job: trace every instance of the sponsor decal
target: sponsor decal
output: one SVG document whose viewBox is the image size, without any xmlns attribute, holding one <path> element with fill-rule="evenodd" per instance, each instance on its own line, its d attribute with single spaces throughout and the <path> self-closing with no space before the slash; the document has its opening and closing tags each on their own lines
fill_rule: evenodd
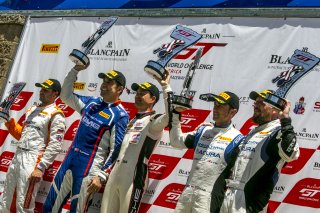
<svg viewBox="0 0 320 213">
<path fill-rule="evenodd" d="M 282 194 L 285 190 L 285 186 L 275 186 L 273 190 L 274 193 L 278 193 Z"/>
<path fill-rule="evenodd" d="M 180 196 L 181 195 L 185 185 L 176 183 L 171 183 L 164 188 L 157 198 L 154 203 L 154 205 L 160 206 L 168 208 L 175 209 L 175 208 Z"/>
<path fill-rule="evenodd" d="M 42 44 L 40 50 L 41 53 L 57 53 L 59 52 L 60 44 Z"/>
<path fill-rule="evenodd" d="M 84 82 L 75 82 L 73 85 L 74 90 L 84 90 L 85 86 L 86 83 Z"/>
<path fill-rule="evenodd" d="M 313 169 L 316 170 L 320 170 L 320 162 L 314 162 Z"/>
<path fill-rule="evenodd" d="M 285 164 L 285 166 L 281 169 L 281 173 L 284 174 L 292 175 L 298 173 L 306 164 L 310 159 L 315 152 L 317 150 L 313 149 L 303 148 L 299 147 L 300 155 L 304 157 L 299 157 L 298 159 Z"/>
<path fill-rule="evenodd" d="M 73 122 L 70 126 L 66 132 L 64 136 L 64 139 L 67 140 L 73 141 L 74 138 L 77 132 L 80 121 L 81 120 L 77 120 Z"/>
<path fill-rule="evenodd" d="M 148 167 L 149 173 L 149 177 L 153 179 L 161 180 L 166 178 L 171 174 L 173 170 L 176 166 L 180 160 L 180 158 L 169 156 L 161 155 L 157 154 L 153 154 L 150 159 L 149 162 Z"/>
<path fill-rule="evenodd" d="M 99 83 L 89 83 L 87 87 L 88 91 L 93 92 L 97 90 L 98 84 Z"/>
<path fill-rule="evenodd" d="M 232 141 L 232 139 L 227 137 L 219 136 L 218 138 L 219 140 Z"/>
<path fill-rule="evenodd" d="M 102 111 L 101 112 L 100 110 L 99 115 L 107 119 L 111 118 L 110 117 L 110 115 Z"/>
<path fill-rule="evenodd" d="M 63 102 L 62 101 L 60 98 L 58 98 L 55 103 L 63 112 L 66 118 L 72 115 L 75 111 L 75 110 L 70 107 Z"/>
<path fill-rule="evenodd" d="M 7 172 L 11 163 L 12 160 L 14 156 L 14 153 L 13 152 L 5 151 L 1 154 L 0 159 L 0 171 L 5 172 Z"/>
<path fill-rule="evenodd" d="M 293 112 L 296 114 L 304 114 L 305 110 L 305 105 L 307 104 L 303 101 L 305 100 L 303 96 L 302 97 L 301 96 L 297 102 L 295 102 L 295 107 L 294 105 Z"/>
<path fill-rule="evenodd" d="M 120 49 L 115 48 L 112 42 L 113 41 L 108 41 L 107 45 L 103 48 L 99 49 L 92 48 L 88 54 L 89 58 L 93 60 L 100 60 L 119 61 L 127 61 L 128 56 L 129 57 L 131 50 L 130 48 L 126 48 Z"/>
<path fill-rule="evenodd" d="M 178 176 L 181 176 L 188 177 L 190 173 L 190 170 L 179 169 L 178 174 Z"/>
<path fill-rule="evenodd" d="M 30 99 L 33 94 L 33 92 L 22 91 L 15 100 L 12 105 L 10 109 L 10 110 L 19 111 L 23 109 L 26 105 L 27 103 Z"/>
<path fill-rule="evenodd" d="M 294 186 L 290 192 L 285 198 L 283 202 L 286 203 L 297 205 L 310 207 L 315 208 L 320 208 L 320 179 L 306 178 L 301 180 Z"/>
<path fill-rule="evenodd" d="M 240 104 L 245 104 L 246 106 L 249 102 L 250 98 L 246 96 L 244 97 L 239 97 L 239 100 Z"/>
</svg>

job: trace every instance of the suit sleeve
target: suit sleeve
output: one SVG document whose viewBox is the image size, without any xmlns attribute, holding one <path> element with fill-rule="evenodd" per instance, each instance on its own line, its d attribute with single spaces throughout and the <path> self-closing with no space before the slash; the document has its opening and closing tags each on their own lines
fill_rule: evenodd
<svg viewBox="0 0 320 213">
<path fill-rule="evenodd" d="M 166 111 L 162 116 L 157 117 L 153 120 L 149 130 L 152 135 L 156 135 L 157 133 L 161 133 L 163 130 L 168 124 L 169 120 L 169 116 L 167 110 Z M 170 92 L 172 91 L 170 85 L 168 85 L 163 87 L 163 95 L 165 107 L 165 109 L 168 109 L 168 92 Z"/>
<path fill-rule="evenodd" d="M 5 123 L 6 128 L 7 126 L 8 131 L 16 140 L 20 140 L 22 133 L 22 129 L 23 129 L 21 125 L 16 122 L 14 118 L 11 118 L 10 120 Z"/>
<path fill-rule="evenodd" d="M 51 119 L 51 121 L 49 133 L 49 137 L 46 148 L 44 152 L 41 157 L 40 155 L 38 158 L 38 163 L 37 168 L 43 171 L 49 167 L 53 162 L 57 155 L 61 152 L 62 148 L 62 143 L 66 129 L 65 120 L 64 116 L 62 112 L 57 112 L 59 113 L 55 113 Z"/>
<path fill-rule="evenodd" d="M 114 125 L 111 131 L 110 144 L 110 150 L 109 154 L 105 163 L 102 167 L 100 173 L 97 175 L 99 176 L 105 180 L 107 180 L 107 178 L 110 172 L 113 165 L 118 157 L 125 134 L 126 128 L 129 120 L 129 116 L 124 116 Z"/>
<path fill-rule="evenodd" d="M 85 106 L 85 104 L 89 101 L 89 97 L 83 96 L 78 95 L 73 92 L 73 85 L 77 78 L 78 71 L 74 69 L 70 69 L 72 70 L 69 72 L 65 78 L 63 83 L 61 92 L 60 97 L 63 102 L 75 110 L 79 113 L 81 113 L 81 111 Z"/>
<path fill-rule="evenodd" d="M 279 151 L 278 152 L 279 155 L 284 161 L 289 162 L 294 160 L 298 158 L 299 156 L 299 148 L 293 127 L 291 124 L 291 118 L 285 118 L 280 120 L 281 124 L 281 131 L 278 132 L 277 139 L 280 139 L 280 142 L 278 144 Z"/>
</svg>

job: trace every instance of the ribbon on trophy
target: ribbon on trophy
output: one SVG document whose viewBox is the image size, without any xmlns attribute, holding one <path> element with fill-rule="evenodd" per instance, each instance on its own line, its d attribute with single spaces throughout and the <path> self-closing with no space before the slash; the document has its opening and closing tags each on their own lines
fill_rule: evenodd
<svg viewBox="0 0 320 213">
<path fill-rule="evenodd" d="M 23 89 L 25 87 L 26 83 L 24 82 L 18 82 L 20 83 L 15 83 L 12 87 L 9 92 L 9 94 L 0 105 L 0 122 L 7 122 L 9 119 L 9 111 L 11 107 L 15 100 Z"/>
<path fill-rule="evenodd" d="M 195 58 L 191 65 L 188 67 L 190 67 L 188 71 L 183 84 L 183 88 L 180 94 L 181 95 L 173 95 L 173 100 L 172 102 L 175 107 L 179 107 L 188 108 L 188 109 L 192 108 L 193 98 L 195 94 L 195 91 L 191 91 L 190 88 L 191 88 L 191 84 L 193 80 L 195 73 L 195 71 L 199 64 L 201 56 L 202 56 L 202 48 L 201 48 L 197 50 Z"/>
<path fill-rule="evenodd" d="M 74 62 L 75 64 L 80 65 L 86 65 L 88 64 L 90 60 L 87 56 L 87 55 L 96 42 L 100 39 L 102 35 L 106 33 L 116 21 L 117 21 L 118 17 L 108 17 L 100 26 L 95 33 L 90 36 L 82 45 L 82 50 L 73 49 L 69 56 L 70 60 Z"/>
<path fill-rule="evenodd" d="M 265 102 L 281 110 L 285 109 L 286 103 L 284 98 L 292 86 L 300 79 L 308 73 L 319 63 L 320 59 L 314 55 L 310 53 L 305 50 L 299 50 L 297 49 L 288 61 L 294 66 L 287 71 L 282 72 L 281 74 L 272 80 L 273 83 L 277 83 L 278 89 L 272 94 L 267 94 L 266 97 Z"/>
<path fill-rule="evenodd" d="M 181 26 L 182 25 L 177 25 L 173 32 L 171 33 L 170 37 L 174 39 L 173 41 L 167 44 L 164 44 L 160 47 L 153 51 L 153 54 L 159 54 L 157 55 L 159 59 L 157 61 L 149 60 L 144 68 L 145 71 L 153 77 L 154 75 L 158 77 L 159 78 L 163 78 L 163 72 L 164 74 L 166 64 L 176 55 L 183 50 L 190 46 L 196 42 L 201 39 L 202 35 L 196 32 L 189 28 Z"/>
</svg>

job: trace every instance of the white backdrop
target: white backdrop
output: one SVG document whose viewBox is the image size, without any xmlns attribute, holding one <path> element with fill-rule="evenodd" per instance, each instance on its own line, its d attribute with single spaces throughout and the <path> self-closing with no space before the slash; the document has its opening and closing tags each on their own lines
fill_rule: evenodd
<svg viewBox="0 0 320 213">
<path fill-rule="evenodd" d="M 240 111 L 234 119 L 235 126 L 247 133 L 251 126 L 252 102 L 248 97 L 251 90 L 278 89 L 272 80 L 282 72 L 291 69 L 288 60 L 296 49 L 304 49 L 320 58 L 320 22 L 316 19 L 229 18 L 128 18 L 120 17 L 116 23 L 96 44 L 90 53 L 91 64 L 89 68 L 79 74 L 75 92 L 84 95 L 99 95 L 100 79 L 96 76 L 100 72 L 107 72 L 113 68 L 126 74 L 128 90 L 121 97 L 131 116 L 135 113 L 133 105 L 134 95 L 129 86 L 134 82 L 150 81 L 156 84 L 143 70 L 148 60 L 156 59 L 153 50 L 171 41 L 170 34 L 177 24 L 185 25 L 202 34 L 203 38 L 197 43 L 175 57 L 167 66 L 171 73 L 171 84 L 173 91 L 180 93 L 188 67 L 198 48 L 205 48 L 191 88 L 197 91 L 192 110 L 186 112 L 182 118 L 183 131 L 191 131 L 203 121 L 211 121 L 212 104 L 198 100 L 199 95 L 207 92 L 218 93 L 225 90 L 233 91 L 241 97 Z M 68 57 L 73 48 L 79 49 L 82 43 L 97 29 L 104 18 L 79 17 L 75 18 L 31 18 L 28 22 L 5 90 L 4 97 L 14 82 L 26 81 L 27 85 L 12 107 L 11 116 L 21 122 L 26 108 L 38 100 L 38 89 L 33 84 L 49 78 L 56 78 L 62 82 L 66 73 L 74 66 Z M 293 105 L 291 114 L 301 149 L 301 157 L 296 161 L 286 165 L 276 186 L 269 205 L 268 212 L 315 212 L 320 206 L 320 141 L 319 137 L 320 131 L 318 123 L 320 116 L 319 66 L 316 66 L 311 72 L 297 82 L 289 92 L 287 97 Z M 193 152 L 184 150 L 177 150 L 170 147 L 167 131 L 151 158 L 149 167 L 150 175 L 149 187 L 144 196 L 140 212 L 172 212 L 184 186 L 189 172 Z M 37 198 L 37 211 L 39 213 L 51 181 L 72 141 L 78 123 L 79 115 L 58 100 L 60 107 L 64 109 L 67 119 L 67 131 L 63 145 L 64 150 L 57 158 L 53 165 L 46 173 Z M 6 173 L 16 148 L 16 141 L 9 135 L 4 125 L 0 123 L 0 192 L 2 192 Z M 89 212 L 97 212 L 101 204 L 101 194 L 97 194 Z M 302 110 L 293 112 L 294 106 L 301 99 Z M 157 112 L 163 112 L 163 102 L 161 100 L 156 106 Z"/>
</svg>

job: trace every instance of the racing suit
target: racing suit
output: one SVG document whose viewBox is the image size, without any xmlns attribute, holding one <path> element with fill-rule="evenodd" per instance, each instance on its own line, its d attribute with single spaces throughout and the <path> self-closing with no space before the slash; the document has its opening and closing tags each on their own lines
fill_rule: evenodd
<svg viewBox="0 0 320 213">
<path fill-rule="evenodd" d="M 110 175 L 103 195 L 101 211 L 103 213 L 115 212 L 120 213 L 125 213 L 129 212 L 133 213 L 138 211 L 144 191 L 148 185 L 148 161 L 154 149 L 162 137 L 163 130 L 168 124 L 169 117 L 168 119 L 167 113 L 163 114 L 155 114 L 155 110 L 151 112 L 137 113 L 134 119 L 129 122 L 119 156 L 114 166 Z M 164 94 L 164 100 L 167 110 L 167 92 L 171 91 L 170 86 L 163 86 Z"/>
<path fill-rule="evenodd" d="M 173 113 L 172 122 L 172 126 L 170 132 L 170 142 L 171 146 L 182 149 L 186 148 L 190 149 L 194 149 L 194 154 L 192 166 L 185 188 L 178 201 L 175 212 L 181 212 L 186 213 L 197 212 L 201 213 L 210 212 L 211 199 L 212 199 L 211 195 L 213 191 L 217 191 L 221 192 L 219 196 L 223 198 L 225 184 L 218 179 L 221 174 L 225 170 L 226 166 L 230 159 L 230 155 L 232 151 L 239 143 L 243 139 L 243 135 L 239 131 L 234 128 L 232 124 L 222 128 L 215 126 L 201 126 L 195 131 L 187 133 L 182 133 L 180 124 L 179 113 Z"/>
<path fill-rule="evenodd" d="M 259 126 L 250 131 L 244 140 L 234 152 L 238 152 L 238 156 L 233 167 L 231 178 L 226 180 L 227 182 L 227 189 L 221 210 L 222 213 L 229 212 L 262 212 L 267 204 L 274 187 L 279 177 L 280 171 L 284 164 L 293 160 L 299 156 L 299 150 L 295 135 L 290 118 L 285 118 L 281 120 L 277 119 Z"/>
<path fill-rule="evenodd" d="M 33 184 L 29 184 L 29 178 L 35 168 L 37 168 L 44 172 L 53 162 L 56 156 L 61 150 L 61 145 L 65 131 L 65 121 L 63 113 L 54 103 L 45 107 L 33 106 L 26 111 L 26 116 L 22 127 L 13 119 L 9 120 L 6 124 L 9 132 L 15 139 L 19 140 L 16 152 L 13 159 L 6 176 L 6 181 L 4 186 L 3 195 L 2 212 L 34 212 L 35 203 L 35 199 L 40 183 Z"/>
<path fill-rule="evenodd" d="M 58 171 L 52 184 L 47 198 L 43 207 L 43 212 L 60 212 L 69 197 L 71 200 L 70 212 L 85 212 L 88 206 L 88 203 L 91 197 L 87 192 L 87 187 L 90 180 L 94 177 L 98 175 L 103 165 L 108 167 L 115 161 L 118 156 L 129 118 L 129 116 L 121 104 L 120 100 L 114 103 L 105 103 L 101 97 L 81 96 L 73 93 L 73 84 L 76 80 L 78 71 L 72 69 L 65 78 L 62 88 L 61 97 L 62 100 L 82 115 L 78 130 L 65 158 Z"/>
</svg>

